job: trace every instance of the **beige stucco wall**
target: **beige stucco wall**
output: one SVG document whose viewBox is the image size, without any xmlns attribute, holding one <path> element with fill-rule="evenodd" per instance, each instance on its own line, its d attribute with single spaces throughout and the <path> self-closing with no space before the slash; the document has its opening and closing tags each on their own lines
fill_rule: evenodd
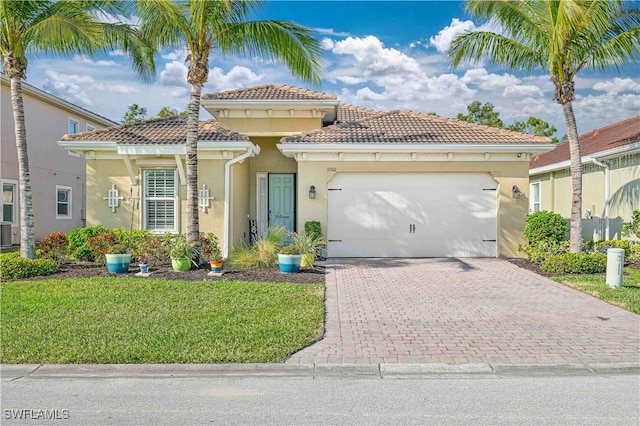
<svg viewBox="0 0 640 426">
<path fill-rule="evenodd" d="M 80 131 L 85 131 L 88 123 L 97 129 L 106 127 L 93 120 L 90 116 L 77 109 L 73 110 L 65 108 L 65 103 L 57 104 L 32 95 L 26 85 L 23 85 L 23 97 L 27 135 L 28 152 L 35 223 L 35 239 L 39 240 L 54 231 L 68 232 L 72 228 L 85 226 L 85 156 L 71 156 L 67 150 L 57 146 L 56 141 L 68 132 L 69 118 L 79 121 Z M 17 182 L 19 178 L 15 131 L 9 84 L 2 80 L 0 98 L 0 113 L 1 117 L 0 130 L 0 179 Z M 56 219 L 56 185 L 71 187 L 72 199 L 72 210 L 71 219 Z M 16 221 L 12 227 L 12 243 L 19 243 L 20 238 L 19 219 L 19 205 L 16 205 Z"/>
<path fill-rule="evenodd" d="M 233 164 L 231 168 L 231 223 L 230 248 L 236 247 L 237 245 L 242 243 L 249 244 L 250 240 L 249 236 L 250 232 L 249 228 L 250 204 L 250 185 L 249 160 L 248 159 L 240 163 Z M 219 216 L 219 221 L 222 221 L 223 216 Z"/>
<path fill-rule="evenodd" d="M 322 124 L 321 118 L 229 118 L 222 117 L 220 120 L 221 126 L 243 134 L 253 134 L 257 133 L 268 134 L 279 134 L 279 137 L 296 133 L 304 132 L 321 128 Z"/>
<path fill-rule="evenodd" d="M 326 237 L 328 215 L 327 210 L 327 192 L 328 184 L 336 173 L 360 173 L 364 172 L 387 173 L 462 173 L 487 172 L 491 174 L 499 185 L 498 209 L 498 248 L 500 257 L 522 257 L 522 253 L 518 253 L 517 246 L 524 243 L 523 230 L 528 208 L 528 200 L 525 196 L 515 200 L 512 195 L 513 184 L 525 189 L 528 185 L 528 165 L 525 161 L 511 162 L 386 162 L 302 162 L 298 163 L 298 186 L 297 193 L 298 205 L 297 228 L 303 230 L 305 221 L 316 220 L 320 221 Z M 309 199 L 308 192 L 310 185 L 315 185 L 317 194 L 314 200 Z"/>
<path fill-rule="evenodd" d="M 132 185 L 123 160 L 117 159 L 111 160 L 100 159 L 96 160 L 87 160 L 87 183 L 88 205 L 87 226 L 101 224 L 108 228 L 118 227 L 128 229 L 131 223 L 132 205 L 128 200 L 132 188 L 134 197 L 140 196 L 140 207 L 144 201 L 144 197 L 142 185 Z M 227 160 L 199 160 L 199 173 L 198 189 L 202 189 L 202 183 L 206 185 L 215 200 L 210 200 L 210 206 L 205 213 L 200 207 L 199 212 L 200 228 L 201 232 L 214 232 L 219 239 L 221 246 L 224 242 L 224 167 Z M 246 170 L 248 166 L 236 165 L 231 168 L 235 179 L 240 180 L 232 197 L 232 203 L 238 203 L 238 208 L 232 208 L 232 224 L 239 226 L 246 221 L 248 205 L 246 192 L 243 188 L 248 178 Z M 127 200 L 121 200 L 119 207 L 114 214 L 103 199 L 113 183 L 117 186 L 120 195 L 126 196 Z M 179 214 L 177 220 L 180 225 L 178 232 L 186 232 L 186 185 L 179 185 Z M 136 203 L 136 208 L 133 213 L 134 223 L 134 230 L 143 227 L 141 210 Z M 136 172 L 138 182 L 142 183 L 143 169 L 157 168 L 146 165 L 139 167 L 134 159 L 131 164 Z M 175 169 L 175 158 L 168 157 L 164 160 L 166 164 L 157 167 L 164 169 Z M 240 232 L 235 230 L 232 234 L 232 241 Z M 243 214 L 245 218 L 244 222 L 239 219 Z M 156 161 L 164 161 L 157 157 Z"/>
<path fill-rule="evenodd" d="M 610 219 L 616 219 L 620 222 L 630 220 L 633 210 L 640 208 L 640 154 L 634 154 L 611 162 L 610 175 Z M 566 219 L 570 218 L 572 191 L 572 187 L 569 169 L 564 169 L 531 176 L 530 182 L 541 182 L 541 209 L 555 212 L 560 214 Z M 587 219 L 587 209 L 591 209 L 592 216 L 605 217 L 605 173 L 603 168 L 592 164 L 584 164 L 583 169 L 583 192 L 582 217 Z M 583 238 L 592 238 L 589 232 Z M 611 235 L 611 237 L 619 237 L 619 235 Z"/>
</svg>

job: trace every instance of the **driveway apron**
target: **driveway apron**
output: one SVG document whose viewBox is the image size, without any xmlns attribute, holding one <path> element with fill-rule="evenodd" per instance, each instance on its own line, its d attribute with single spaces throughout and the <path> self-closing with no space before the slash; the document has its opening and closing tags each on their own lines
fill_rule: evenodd
<svg viewBox="0 0 640 426">
<path fill-rule="evenodd" d="M 358 363 L 367 364 L 390 363 L 437 363 L 460 364 L 470 363 L 531 364 L 638 362 L 640 357 L 640 316 L 634 314 L 559 284 L 500 259 L 328 259 L 326 280 L 326 326 L 324 339 L 292 355 L 287 363 Z"/>
</svg>

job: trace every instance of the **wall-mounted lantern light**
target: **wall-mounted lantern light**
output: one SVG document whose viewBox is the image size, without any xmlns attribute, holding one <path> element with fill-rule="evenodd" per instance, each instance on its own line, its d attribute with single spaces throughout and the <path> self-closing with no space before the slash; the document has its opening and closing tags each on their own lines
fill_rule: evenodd
<svg viewBox="0 0 640 426">
<path fill-rule="evenodd" d="M 311 185 L 309 191 L 309 198 L 311 199 L 315 199 L 316 197 L 316 189 L 314 185 Z"/>
<path fill-rule="evenodd" d="M 520 198 L 522 193 L 518 186 L 517 185 L 513 185 L 512 189 L 513 197 L 514 199 L 518 199 Z"/>
</svg>

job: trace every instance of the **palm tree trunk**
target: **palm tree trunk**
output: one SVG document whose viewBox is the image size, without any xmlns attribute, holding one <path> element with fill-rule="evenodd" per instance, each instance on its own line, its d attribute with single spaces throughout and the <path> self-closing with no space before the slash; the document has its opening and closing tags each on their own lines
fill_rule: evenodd
<svg viewBox="0 0 640 426">
<path fill-rule="evenodd" d="M 11 97 L 14 120 L 17 152 L 18 159 L 19 177 L 20 231 L 21 235 L 20 240 L 20 249 L 21 257 L 26 258 L 35 258 L 35 248 L 34 217 L 32 199 L 32 193 L 28 157 L 26 131 L 24 111 L 21 81 L 21 77 L 10 77 L 11 89 Z"/>
<path fill-rule="evenodd" d="M 570 224 L 570 253 L 579 253 L 582 249 L 582 173 L 581 154 L 575 117 L 571 101 L 562 104 L 563 111 L 567 128 L 567 134 L 570 152 L 571 161 L 570 166 L 572 185 L 572 196 Z"/>
<path fill-rule="evenodd" d="M 190 98 L 187 120 L 186 154 L 187 161 L 186 168 L 187 190 L 186 222 L 187 240 L 199 244 L 199 233 L 198 186 L 198 160 L 197 151 L 200 99 L 202 88 L 202 84 L 192 83 L 191 87 Z"/>
</svg>

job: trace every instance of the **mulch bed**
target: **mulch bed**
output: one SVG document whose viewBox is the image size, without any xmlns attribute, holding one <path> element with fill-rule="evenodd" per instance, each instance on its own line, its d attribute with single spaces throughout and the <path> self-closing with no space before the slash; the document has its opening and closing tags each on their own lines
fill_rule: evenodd
<svg viewBox="0 0 640 426">
<path fill-rule="evenodd" d="M 509 262 L 521 268 L 526 269 L 533 272 L 537 274 L 548 278 L 553 276 L 564 275 L 560 274 L 549 273 L 544 271 L 540 268 L 538 264 L 532 262 L 527 259 L 513 258 L 508 260 Z M 626 265 L 628 267 L 636 269 L 640 269 L 640 262 L 637 262 Z"/>
<path fill-rule="evenodd" d="M 175 272 L 170 265 L 160 265 L 150 268 L 150 278 L 173 280 L 206 281 L 228 280 L 243 281 L 282 282 L 310 284 L 324 283 L 325 270 L 323 266 L 316 266 L 312 269 L 308 268 L 301 269 L 298 273 L 285 274 L 280 272 L 278 268 L 243 270 L 239 269 L 225 268 L 223 276 L 208 276 L 209 268 L 194 269 L 184 272 Z M 30 278 L 30 280 L 43 279 L 56 279 L 102 277 L 108 277 L 113 276 L 117 277 L 138 278 L 135 274 L 139 271 L 138 266 L 132 264 L 127 274 L 115 274 L 109 273 L 106 266 L 89 263 L 68 263 L 61 266 L 59 272 L 50 275 Z"/>
</svg>

